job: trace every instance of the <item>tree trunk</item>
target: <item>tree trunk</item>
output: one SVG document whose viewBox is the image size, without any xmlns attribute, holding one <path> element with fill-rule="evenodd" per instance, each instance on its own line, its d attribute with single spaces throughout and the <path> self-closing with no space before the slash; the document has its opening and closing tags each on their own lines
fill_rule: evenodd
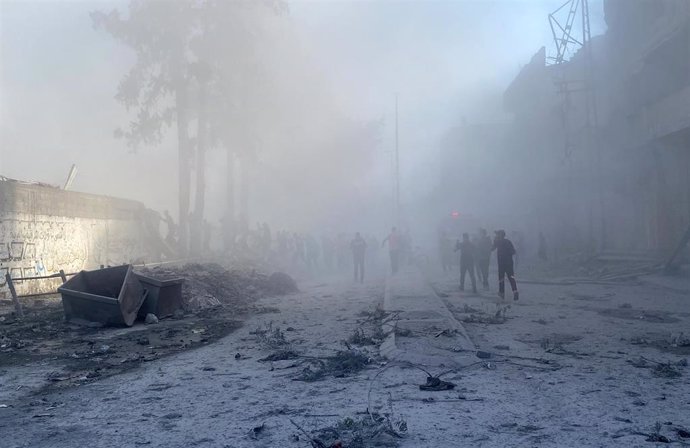
<svg viewBox="0 0 690 448">
<path fill-rule="evenodd" d="M 199 255 L 202 253 L 205 227 L 203 224 L 205 203 L 205 183 L 206 165 L 205 160 L 207 145 L 206 90 L 206 84 L 201 82 L 199 86 L 198 109 L 198 114 L 196 175 L 195 201 L 194 206 L 193 225 L 190 236 L 190 250 L 193 255 Z"/>
<path fill-rule="evenodd" d="M 175 94 L 177 115 L 178 147 L 178 195 L 179 207 L 178 246 L 178 257 L 184 257 L 188 254 L 189 219 L 191 176 L 190 155 L 188 129 L 188 108 L 187 87 L 185 81 L 179 81 Z"/>
</svg>

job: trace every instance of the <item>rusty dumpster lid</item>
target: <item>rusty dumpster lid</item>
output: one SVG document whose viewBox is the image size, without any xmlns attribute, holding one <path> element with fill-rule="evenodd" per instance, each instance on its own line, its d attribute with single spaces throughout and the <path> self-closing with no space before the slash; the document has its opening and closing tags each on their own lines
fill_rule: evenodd
<svg viewBox="0 0 690 448">
<path fill-rule="evenodd" d="M 133 325 L 139 310 L 144 300 L 144 289 L 136 275 L 133 272 L 131 265 L 127 265 L 127 271 L 118 299 L 125 324 L 129 326 Z"/>
</svg>

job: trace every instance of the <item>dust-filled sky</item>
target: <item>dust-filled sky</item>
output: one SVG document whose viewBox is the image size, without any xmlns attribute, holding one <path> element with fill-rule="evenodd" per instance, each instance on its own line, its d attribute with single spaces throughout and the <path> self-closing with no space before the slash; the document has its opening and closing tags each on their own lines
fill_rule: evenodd
<svg viewBox="0 0 690 448">
<path fill-rule="evenodd" d="M 458 1 L 291 1 L 287 20 L 303 53 L 326 87 L 325 91 L 342 114 L 356 121 L 383 120 L 382 140 L 371 161 L 380 195 L 390 194 L 392 183 L 391 162 L 394 145 L 394 115 L 395 93 L 399 98 L 402 195 L 410 200 L 433 187 L 438 164 L 435 156 L 441 134 L 464 117 L 470 122 L 507 121 L 501 110 L 501 94 L 519 70 L 542 45 L 552 48 L 547 14 L 564 0 Z M 135 154 L 120 140 L 113 139 L 113 129 L 125 125 L 131 117 L 114 98 L 118 82 L 134 62 L 133 53 L 104 32 L 93 29 L 89 11 L 118 9 L 126 12 L 127 2 L 1 1 L 0 174 L 8 177 L 62 184 L 73 162 L 79 170 L 73 189 L 136 199 L 157 210 L 176 209 L 176 152 L 174 139 L 166 137 L 160 146 L 140 148 Z M 215 219 L 221 215 L 223 173 L 209 173 L 209 216 Z M 598 34 L 605 29 L 601 1 L 590 4 L 593 33 Z M 269 216 L 259 203 L 252 206 L 258 218 Z"/>
</svg>

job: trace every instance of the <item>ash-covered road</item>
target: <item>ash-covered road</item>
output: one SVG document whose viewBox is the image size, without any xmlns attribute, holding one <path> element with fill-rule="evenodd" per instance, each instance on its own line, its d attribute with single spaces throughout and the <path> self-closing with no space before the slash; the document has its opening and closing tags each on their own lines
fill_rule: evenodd
<svg viewBox="0 0 690 448">
<path fill-rule="evenodd" d="M 688 297 L 681 287 L 665 285 L 652 278 L 634 285 L 521 285 L 521 301 L 502 304 L 489 292 L 475 296 L 458 292 L 454 276 L 421 278 L 404 271 L 399 279 L 374 278 L 361 286 L 341 277 L 300 283 L 300 294 L 261 299 L 259 309 L 237 330 L 210 345 L 144 363 L 138 369 L 73 388 L 18 395 L 0 410 L 0 429 L 5 447 L 191 447 L 222 447 L 315 446 L 315 439 L 330 447 L 338 438 L 347 446 L 437 447 L 442 446 L 648 446 L 666 440 L 685 444 L 690 422 L 690 370 L 683 361 L 690 355 Z M 464 329 L 481 356 L 458 343 L 460 334 L 421 311 L 430 303 L 442 303 Z M 421 391 L 418 386 L 427 380 L 424 370 L 456 385 L 445 391 Z M 420 281 L 412 297 L 400 279 Z M 395 309 L 397 303 L 415 304 L 408 316 Z M 395 337 L 384 332 L 394 326 Z M 380 349 L 392 359 L 382 359 Z"/>
</svg>

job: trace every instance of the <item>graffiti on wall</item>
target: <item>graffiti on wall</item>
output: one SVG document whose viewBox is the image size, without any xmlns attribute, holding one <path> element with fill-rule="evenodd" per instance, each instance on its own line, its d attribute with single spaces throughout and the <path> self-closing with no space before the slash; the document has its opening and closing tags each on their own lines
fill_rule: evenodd
<svg viewBox="0 0 690 448">
<path fill-rule="evenodd" d="M 9 292 L 4 275 L 10 274 L 13 279 L 28 278 L 53 274 L 63 270 L 68 273 L 97 267 L 101 265 L 113 265 L 131 262 L 142 258 L 143 243 L 137 222 L 43 216 L 20 216 L 14 215 L 10 220 L 0 215 L 0 298 L 9 298 Z M 55 280 L 43 280 L 25 281 L 17 280 L 16 285 L 17 293 L 21 295 L 50 291 L 54 291 L 59 282 Z"/>
</svg>

